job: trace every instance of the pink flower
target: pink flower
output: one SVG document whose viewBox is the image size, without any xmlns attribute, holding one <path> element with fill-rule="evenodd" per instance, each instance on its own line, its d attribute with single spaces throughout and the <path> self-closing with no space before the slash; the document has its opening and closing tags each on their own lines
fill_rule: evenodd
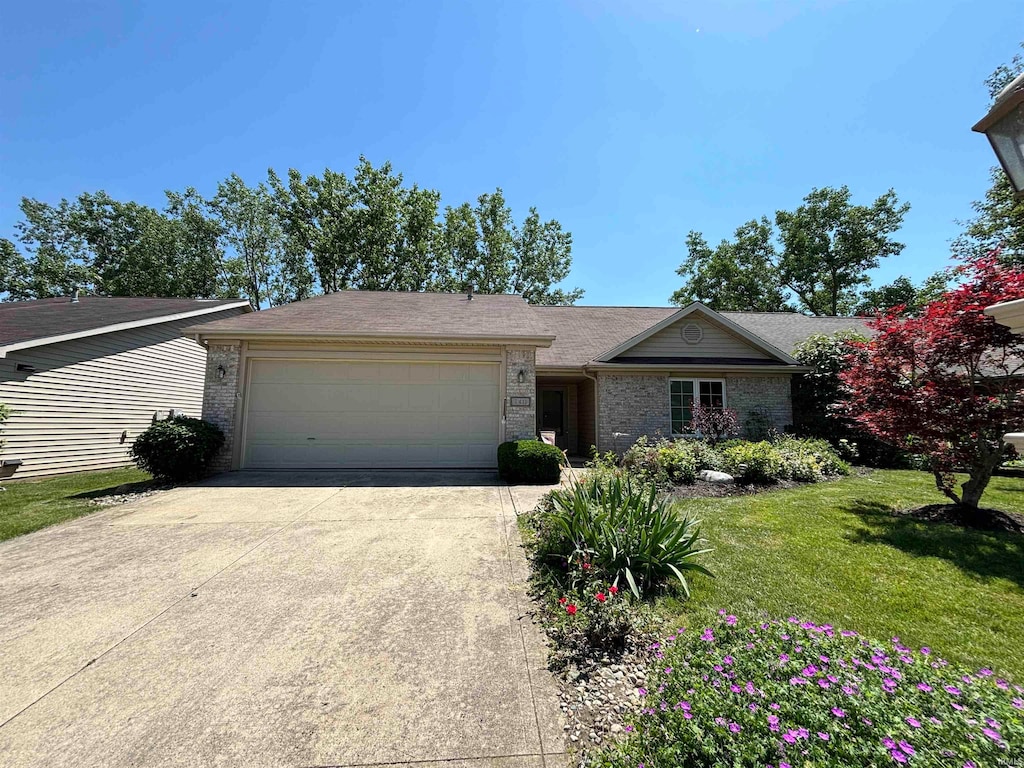
<svg viewBox="0 0 1024 768">
<path fill-rule="evenodd" d="M 604 602 L 608 599 L 604 592 L 599 592 L 595 594 L 595 599 L 599 602 Z"/>
<path fill-rule="evenodd" d="M 898 750 L 891 750 L 890 755 L 895 762 L 903 764 L 907 762 L 907 758 Z"/>
<path fill-rule="evenodd" d="M 921 723 L 916 718 L 912 717 L 908 717 L 904 720 L 914 728 L 921 728 Z"/>
<path fill-rule="evenodd" d="M 834 707 L 830 710 L 834 716 L 838 718 L 843 718 L 847 715 L 844 710 L 838 707 Z"/>
<path fill-rule="evenodd" d="M 830 739 L 830 735 L 828 733 L 822 732 L 818 732 L 817 734 L 820 739 L 824 741 L 828 741 Z"/>
<path fill-rule="evenodd" d="M 924 692 L 930 692 L 934 689 L 926 683 L 922 682 L 917 684 L 918 689 Z"/>
<path fill-rule="evenodd" d="M 577 612 L 577 606 L 573 604 L 567 604 L 566 607 L 566 612 L 570 615 L 575 615 Z"/>
<path fill-rule="evenodd" d="M 742 730 L 741 726 L 737 723 L 731 722 L 728 727 L 729 731 L 733 733 L 738 733 Z"/>
<path fill-rule="evenodd" d="M 609 586 L 608 591 L 611 595 L 615 595 L 619 591 L 617 586 L 611 585 L 613 586 Z"/>
</svg>

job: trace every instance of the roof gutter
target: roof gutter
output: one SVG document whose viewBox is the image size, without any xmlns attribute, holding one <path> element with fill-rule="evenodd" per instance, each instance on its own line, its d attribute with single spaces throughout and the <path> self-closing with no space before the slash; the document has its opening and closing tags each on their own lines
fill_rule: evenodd
<svg viewBox="0 0 1024 768">
<path fill-rule="evenodd" d="M 715 371 L 720 370 L 750 372 L 781 373 L 802 373 L 811 371 L 812 367 L 799 365 L 748 365 L 710 364 L 648 364 L 644 365 L 592 362 L 584 366 L 584 372 L 588 369 L 604 372 L 614 371 L 628 373 L 687 371 Z"/>
<path fill-rule="evenodd" d="M 190 311 L 102 326 L 85 330 L 28 340 L 0 346 L 0 358 L 6 357 L 9 352 L 38 347 L 109 333 L 143 327 L 190 318 L 243 307 L 251 313 L 252 309 L 247 299 L 239 301 L 212 306 Z"/>
<path fill-rule="evenodd" d="M 548 347 L 552 345 L 555 336 L 460 335 L 436 334 L 425 334 L 405 335 L 386 332 L 366 332 L 362 333 L 340 332 L 321 332 L 299 333 L 294 331 L 272 330 L 253 330 L 249 331 L 233 330 L 203 330 L 201 325 L 183 329 L 183 334 L 202 342 L 244 340 L 252 341 L 257 340 L 280 342 L 284 341 L 297 342 L 370 342 L 377 341 L 443 344 L 491 344 Z"/>
</svg>

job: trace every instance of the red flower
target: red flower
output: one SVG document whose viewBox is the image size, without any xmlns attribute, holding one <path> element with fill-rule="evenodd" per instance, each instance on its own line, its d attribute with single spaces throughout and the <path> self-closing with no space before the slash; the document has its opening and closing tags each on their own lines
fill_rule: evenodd
<svg viewBox="0 0 1024 768">
<path fill-rule="evenodd" d="M 583 562 L 581 567 L 585 570 L 589 570 L 591 568 L 591 564 L 588 562 Z"/>
<path fill-rule="evenodd" d="M 567 597 L 564 596 L 559 598 L 559 603 L 563 605 L 567 603 Z"/>
<path fill-rule="evenodd" d="M 612 595 L 615 595 L 619 591 L 617 586 L 612 585 L 608 588 L 608 592 Z"/>
<path fill-rule="evenodd" d="M 577 611 L 576 605 L 572 604 L 568 604 L 566 607 L 566 612 L 570 615 L 575 615 Z"/>
<path fill-rule="evenodd" d="M 606 601 L 607 597 L 604 592 L 600 592 L 596 593 L 595 597 L 598 601 L 602 603 Z"/>
</svg>

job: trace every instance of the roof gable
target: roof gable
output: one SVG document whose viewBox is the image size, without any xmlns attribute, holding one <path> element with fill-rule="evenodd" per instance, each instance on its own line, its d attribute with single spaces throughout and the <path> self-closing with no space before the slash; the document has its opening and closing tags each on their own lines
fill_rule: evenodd
<svg viewBox="0 0 1024 768">
<path fill-rule="evenodd" d="M 241 299 L 213 300 L 170 298 L 84 296 L 79 299 L 59 298 L 20 301 L 0 303 L 0 357 L 11 351 L 42 346 L 85 337 L 194 317 L 201 321 L 204 316 L 236 309 L 244 313 L 252 311 L 249 302 Z"/>
<path fill-rule="evenodd" d="M 699 302 L 694 302 L 682 308 L 595 358 L 596 363 L 654 361 L 662 357 L 658 352 L 668 352 L 667 357 L 674 357 L 677 349 L 679 358 L 693 357 L 703 361 L 718 356 L 728 359 L 734 359 L 739 363 L 754 363 L 771 362 L 789 365 L 800 365 L 794 358 L 745 328 Z M 717 334 L 717 344 L 705 346 L 702 351 L 703 331 L 694 321 L 706 321 L 724 333 Z M 670 333 L 677 325 L 680 332 L 677 343 L 672 343 Z M 713 346 L 714 355 L 700 354 Z M 658 339 L 660 344 L 650 343 Z M 693 325 L 697 330 L 691 334 Z"/>
</svg>

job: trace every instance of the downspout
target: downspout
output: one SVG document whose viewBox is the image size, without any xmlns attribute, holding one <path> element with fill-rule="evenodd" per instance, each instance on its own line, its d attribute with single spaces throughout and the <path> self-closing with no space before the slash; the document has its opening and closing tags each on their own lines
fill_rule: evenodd
<svg viewBox="0 0 1024 768">
<path fill-rule="evenodd" d="M 594 382 L 594 433 L 595 443 L 594 447 L 600 454 L 599 433 L 599 391 L 598 380 L 596 376 L 589 373 L 585 364 L 582 369 L 583 375 Z"/>
</svg>

